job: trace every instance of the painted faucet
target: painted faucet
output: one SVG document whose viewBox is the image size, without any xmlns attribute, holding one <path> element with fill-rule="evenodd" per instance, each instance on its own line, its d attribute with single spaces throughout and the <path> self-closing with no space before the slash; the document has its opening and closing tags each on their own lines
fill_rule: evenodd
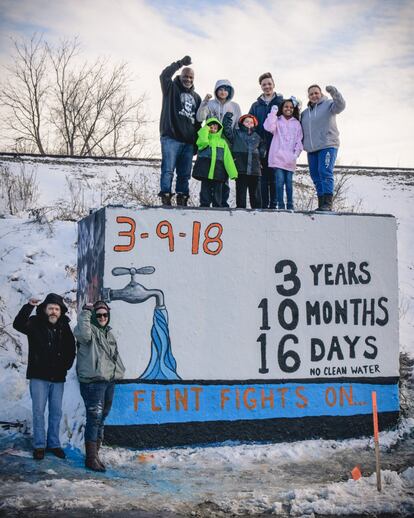
<svg viewBox="0 0 414 518">
<path fill-rule="evenodd" d="M 116 267 L 112 269 L 112 273 L 114 276 L 127 275 L 131 275 L 131 280 L 124 288 L 120 289 L 103 288 L 103 296 L 105 301 L 108 302 L 119 300 L 132 304 L 136 304 L 144 302 L 154 296 L 156 300 L 156 307 L 164 307 L 164 295 L 162 291 L 155 289 L 149 290 L 135 280 L 136 274 L 148 275 L 155 272 L 155 269 L 152 265 L 139 268 L 131 267 L 132 268 L 120 267 Z"/>
<path fill-rule="evenodd" d="M 151 356 L 148 364 L 145 370 L 139 377 L 139 379 L 152 380 L 177 380 L 181 379 L 177 372 L 177 364 L 172 352 L 169 330 L 168 313 L 164 303 L 164 295 L 163 291 L 156 289 L 148 289 L 135 280 L 136 274 L 147 275 L 155 272 L 154 266 L 146 266 L 139 268 L 116 267 L 112 269 L 112 276 L 129 275 L 131 276 L 130 282 L 123 288 L 119 289 L 103 288 L 103 297 L 106 302 L 117 301 L 121 301 L 133 304 L 143 303 L 154 296 L 156 303 L 153 318 L 153 323 L 151 331 Z"/>
</svg>

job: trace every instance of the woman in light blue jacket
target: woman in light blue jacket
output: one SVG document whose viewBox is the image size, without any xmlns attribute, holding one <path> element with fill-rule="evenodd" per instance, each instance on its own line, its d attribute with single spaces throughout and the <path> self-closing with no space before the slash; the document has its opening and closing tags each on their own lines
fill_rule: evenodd
<svg viewBox="0 0 414 518">
<path fill-rule="evenodd" d="M 332 100 L 322 94 L 321 88 L 317 85 L 311 85 L 308 89 L 308 108 L 303 111 L 301 121 L 304 138 L 303 147 L 307 151 L 310 174 L 316 189 L 318 197 L 318 210 L 325 211 L 332 211 L 334 184 L 333 171 L 339 146 L 339 133 L 336 123 L 336 115 L 342 112 L 345 108 L 345 102 L 342 96 L 334 86 L 327 86 L 326 91 L 332 96 Z"/>
</svg>

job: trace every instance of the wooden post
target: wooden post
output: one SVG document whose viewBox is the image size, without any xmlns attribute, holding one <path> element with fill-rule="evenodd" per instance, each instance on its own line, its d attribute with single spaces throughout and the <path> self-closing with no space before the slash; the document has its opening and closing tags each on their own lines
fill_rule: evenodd
<svg viewBox="0 0 414 518">
<path fill-rule="evenodd" d="M 374 390 L 372 393 L 372 401 L 373 417 L 374 435 L 374 439 L 376 459 L 376 468 L 377 486 L 377 490 L 380 492 L 382 488 L 381 485 L 381 477 L 380 458 L 379 449 L 378 426 L 378 421 L 377 402 L 376 393 Z"/>
</svg>

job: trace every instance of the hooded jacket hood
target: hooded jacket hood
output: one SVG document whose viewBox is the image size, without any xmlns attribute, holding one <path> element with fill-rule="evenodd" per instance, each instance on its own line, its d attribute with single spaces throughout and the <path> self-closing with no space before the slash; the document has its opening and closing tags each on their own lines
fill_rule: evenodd
<svg viewBox="0 0 414 518">
<path fill-rule="evenodd" d="M 217 132 L 218 133 L 213 134 L 211 133 L 208 135 L 212 136 L 217 135 L 218 138 L 221 138 L 223 130 L 223 126 L 221 122 L 216 117 L 212 117 L 206 120 L 206 125 L 211 125 L 209 124 L 214 123 L 218 124 L 219 128 Z"/>
<path fill-rule="evenodd" d="M 110 307 L 103 301 L 98 301 L 94 303 L 91 318 L 91 323 L 97 327 L 101 329 L 112 329 L 109 325 L 110 319 Z M 100 309 L 105 309 L 108 314 L 108 318 L 105 325 L 102 325 L 97 317 L 97 311 Z"/>
<path fill-rule="evenodd" d="M 254 124 L 254 128 L 256 128 L 258 125 L 258 121 L 256 117 L 254 115 L 250 114 L 245 114 L 240 117 L 238 123 L 239 121 L 239 127 L 241 127 L 244 119 L 249 118 L 250 118 L 253 120 Z"/>
<path fill-rule="evenodd" d="M 346 104 L 344 99 L 338 90 L 335 87 L 331 99 L 323 94 L 318 103 L 308 106 L 302 113 L 301 118 L 301 122 L 303 130 L 303 147 L 308 153 L 321 150 L 329 147 L 338 148 L 340 144 L 339 133 L 335 117 L 345 109 Z"/>
<path fill-rule="evenodd" d="M 41 315 L 41 316 L 45 314 L 45 309 L 48 304 L 56 304 L 60 306 L 61 310 L 61 316 L 65 315 L 67 313 L 68 309 L 64 302 L 62 297 L 60 295 L 53 293 L 49 293 L 43 302 L 37 306 L 36 313 L 37 315 Z"/>
<path fill-rule="evenodd" d="M 315 106 L 319 105 L 325 101 L 330 99 L 325 95 L 322 95 L 322 96 L 318 102 L 316 103 L 312 103 L 309 101 L 308 100 L 307 106 L 312 110 Z"/>
<path fill-rule="evenodd" d="M 220 102 L 217 96 L 217 90 L 221 87 L 225 86 L 229 88 L 229 94 L 225 102 L 227 102 L 231 101 L 234 96 L 234 89 L 229 80 L 225 79 L 220 79 L 222 80 L 217 80 L 217 81 L 214 88 L 214 93 L 216 100 Z"/>
<path fill-rule="evenodd" d="M 236 126 L 238 120 L 241 115 L 241 110 L 239 105 L 235 101 L 231 100 L 234 95 L 234 90 L 230 82 L 230 81 L 222 79 L 217 81 L 215 86 L 214 93 L 215 97 L 212 99 L 202 101 L 196 115 L 198 121 L 202 122 L 210 117 L 216 117 L 221 121 L 223 120 L 224 116 L 227 112 L 231 112 L 233 114 L 232 127 Z M 222 103 L 218 98 L 216 94 L 218 88 L 223 86 L 227 87 L 229 90 L 229 95 Z"/>
</svg>

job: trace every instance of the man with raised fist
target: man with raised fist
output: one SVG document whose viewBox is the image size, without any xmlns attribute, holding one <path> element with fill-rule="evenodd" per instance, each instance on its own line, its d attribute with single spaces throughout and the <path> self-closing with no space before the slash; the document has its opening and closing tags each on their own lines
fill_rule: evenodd
<svg viewBox="0 0 414 518">
<path fill-rule="evenodd" d="M 160 197 L 163 205 L 171 205 L 172 197 L 172 184 L 175 170 L 176 174 L 176 183 L 177 205 L 186 206 L 189 198 L 189 181 L 191 176 L 192 160 L 195 149 L 195 142 L 200 124 L 196 119 L 196 114 L 201 102 L 201 97 L 194 91 L 194 71 L 190 67 L 191 59 L 188 55 L 180 60 L 174 62 L 163 70 L 160 76 L 162 95 L 162 109 L 160 119 L 160 130 L 162 161 L 161 166 Z M 173 75 L 181 68 L 181 72 L 173 80 Z"/>
<path fill-rule="evenodd" d="M 28 336 L 29 351 L 26 377 L 30 380 L 30 392 L 32 400 L 33 424 L 33 456 L 35 460 L 42 460 L 47 450 L 59 458 L 65 459 L 65 453 L 61 447 L 59 435 L 59 431 L 62 414 L 62 400 L 67 371 L 71 368 L 75 357 L 75 340 L 69 325 L 69 319 L 66 315 L 68 310 L 61 296 L 50 292 L 42 303 L 38 298 L 31 298 L 20 310 L 13 323 L 14 329 Z M 45 413 L 46 403 L 48 403 L 48 428 L 46 436 L 45 429 Z M 36 306 L 36 315 L 30 315 Z"/>
</svg>

